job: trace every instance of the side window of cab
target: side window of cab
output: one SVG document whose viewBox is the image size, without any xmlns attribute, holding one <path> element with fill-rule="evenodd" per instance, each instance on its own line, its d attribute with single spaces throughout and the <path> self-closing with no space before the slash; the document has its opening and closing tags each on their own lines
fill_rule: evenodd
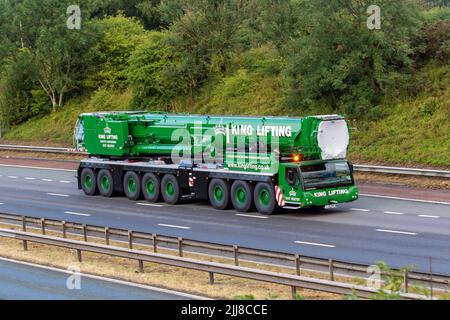
<svg viewBox="0 0 450 320">
<path fill-rule="evenodd" d="M 299 185 L 300 180 L 297 168 L 286 168 L 286 179 L 287 183 L 291 186 L 295 186 Z"/>
</svg>

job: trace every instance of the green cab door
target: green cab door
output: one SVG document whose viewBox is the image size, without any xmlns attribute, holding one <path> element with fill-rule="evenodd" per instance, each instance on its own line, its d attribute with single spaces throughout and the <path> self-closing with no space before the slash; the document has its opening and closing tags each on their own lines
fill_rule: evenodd
<svg viewBox="0 0 450 320">
<path fill-rule="evenodd" d="M 279 180 L 279 186 L 283 194 L 284 199 L 288 203 L 296 205 L 300 205 L 301 199 L 303 192 L 300 174 L 299 169 L 297 163 L 280 163 Z"/>
</svg>

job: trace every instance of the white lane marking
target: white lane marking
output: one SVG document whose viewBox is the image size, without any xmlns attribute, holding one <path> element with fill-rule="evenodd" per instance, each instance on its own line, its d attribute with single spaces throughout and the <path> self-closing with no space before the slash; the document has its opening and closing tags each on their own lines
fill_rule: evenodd
<svg viewBox="0 0 450 320">
<path fill-rule="evenodd" d="M 380 232 L 393 233 L 397 234 L 412 235 L 417 235 L 417 233 L 401 231 L 394 230 L 382 229 L 376 229 L 376 231 Z"/>
<path fill-rule="evenodd" d="M 164 205 L 149 203 L 135 203 L 138 205 L 143 206 L 158 207 L 163 207 Z"/>
<path fill-rule="evenodd" d="M 385 214 L 398 215 L 404 215 L 404 213 L 398 212 L 388 211 L 384 211 Z"/>
<path fill-rule="evenodd" d="M 427 218 L 431 218 L 436 219 L 440 218 L 440 216 L 430 215 L 419 215 L 419 217 Z"/>
<path fill-rule="evenodd" d="M 325 244 L 309 242 L 299 241 L 295 241 L 295 243 L 299 244 L 303 244 L 308 245 L 324 247 L 330 248 L 334 248 L 337 246 L 333 245 Z"/>
<path fill-rule="evenodd" d="M 165 224 L 158 224 L 158 226 L 173 228 L 182 229 L 191 229 L 190 227 L 182 226 L 173 225 Z"/>
<path fill-rule="evenodd" d="M 71 183 L 71 181 L 58 181 L 61 183 L 67 184 Z"/>
<path fill-rule="evenodd" d="M 28 180 L 36 180 L 36 178 L 30 177 L 26 177 L 23 179 Z"/>
<path fill-rule="evenodd" d="M 51 196 L 62 197 L 69 197 L 69 195 L 64 194 L 50 193 L 46 193 Z"/>
<path fill-rule="evenodd" d="M 66 211 L 65 214 L 80 216 L 90 217 L 92 215 L 90 214 L 80 213 L 76 212 Z"/>
<path fill-rule="evenodd" d="M 50 179 L 41 179 L 41 181 L 47 182 L 51 182 L 54 180 Z"/>
<path fill-rule="evenodd" d="M 0 203 L 0 205 L 4 205 L 4 203 Z"/>
<path fill-rule="evenodd" d="M 60 171 L 72 172 L 76 172 L 78 170 L 62 169 L 52 168 L 40 167 L 28 166 L 12 165 L 0 164 L 0 167 L 6 167 L 23 168 L 34 169 L 43 170 Z"/>
<path fill-rule="evenodd" d="M 19 178 L 16 176 L 8 176 L 8 178 L 15 179 Z"/>
<path fill-rule="evenodd" d="M 367 197 L 381 198 L 399 200 L 417 202 L 428 203 L 437 204 L 450 205 L 450 202 L 443 202 L 437 201 L 425 200 L 406 198 L 396 197 L 386 196 L 376 195 L 364 194 L 360 194 L 360 196 Z"/>
<path fill-rule="evenodd" d="M 236 214 L 236 216 L 247 217 L 254 218 L 263 219 L 267 219 L 270 217 L 264 216 L 249 215 L 247 214 Z"/>
<path fill-rule="evenodd" d="M 354 208 L 350 208 L 351 211 L 356 211 L 367 212 L 371 211 L 368 209 Z"/>
</svg>

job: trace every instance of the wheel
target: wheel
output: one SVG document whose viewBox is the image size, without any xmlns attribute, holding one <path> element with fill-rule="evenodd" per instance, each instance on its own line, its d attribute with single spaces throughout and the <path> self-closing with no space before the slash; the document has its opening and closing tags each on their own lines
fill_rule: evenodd
<svg viewBox="0 0 450 320">
<path fill-rule="evenodd" d="M 271 184 L 267 183 L 259 182 L 256 186 L 254 192 L 254 202 L 257 209 L 259 213 L 267 215 L 271 215 L 274 211 L 276 206 L 276 201 L 275 197 L 274 188 Z"/>
<path fill-rule="evenodd" d="M 100 195 L 104 196 L 105 197 L 112 197 L 114 191 L 114 187 L 113 178 L 111 172 L 108 170 L 102 169 L 98 174 L 97 181 L 97 185 Z"/>
<path fill-rule="evenodd" d="M 84 168 L 82 171 L 81 176 L 81 182 L 82 188 L 85 194 L 91 196 L 92 196 L 96 195 L 98 190 L 97 187 L 97 177 L 95 173 L 92 169 L 88 168 Z"/>
<path fill-rule="evenodd" d="M 161 182 L 161 192 L 165 202 L 168 204 L 172 204 L 172 205 L 176 204 L 180 201 L 181 197 L 181 194 L 179 186 L 177 179 L 174 175 L 168 174 L 163 176 L 163 178 Z"/>
<path fill-rule="evenodd" d="M 211 205 L 218 210 L 222 210 L 226 209 L 229 205 L 230 199 L 230 188 L 229 183 L 221 179 L 214 179 L 209 183 L 208 194 Z"/>
<path fill-rule="evenodd" d="M 140 178 L 138 174 L 132 171 L 128 171 L 125 175 L 124 177 L 123 184 L 124 192 L 127 198 L 131 200 L 137 200 L 140 198 L 141 194 L 141 182 Z"/>
<path fill-rule="evenodd" d="M 160 178 L 156 175 L 152 173 L 146 173 L 143 177 L 141 186 L 143 195 L 146 200 L 150 202 L 158 202 L 160 199 Z"/>
<path fill-rule="evenodd" d="M 231 189 L 231 200 L 234 207 L 237 211 L 244 212 L 250 212 L 253 208 L 253 191 L 254 187 L 250 184 L 245 181 L 236 180 L 238 181 L 233 182 Z"/>
</svg>

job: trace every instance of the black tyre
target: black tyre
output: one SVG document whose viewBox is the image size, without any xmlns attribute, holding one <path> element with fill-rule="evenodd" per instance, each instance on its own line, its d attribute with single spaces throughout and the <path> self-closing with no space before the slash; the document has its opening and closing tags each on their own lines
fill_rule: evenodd
<svg viewBox="0 0 450 320">
<path fill-rule="evenodd" d="M 83 190 L 85 194 L 89 196 L 93 196 L 97 194 L 98 189 L 97 188 L 97 177 L 93 169 L 88 168 L 84 168 L 82 171 L 81 176 L 81 185 Z"/>
<path fill-rule="evenodd" d="M 174 175 L 168 174 L 162 178 L 161 185 L 161 192 L 165 202 L 168 204 L 174 205 L 178 203 L 179 202 L 181 198 L 181 194 L 179 186 L 177 179 Z"/>
<path fill-rule="evenodd" d="M 161 195 L 160 191 L 160 187 L 161 183 L 160 178 L 156 175 L 152 173 L 147 173 L 143 176 L 142 181 L 141 187 L 142 189 L 142 193 L 145 199 L 150 202 L 156 202 L 160 201 L 160 195 Z"/>
<path fill-rule="evenodd" d="M 274 188 L 272 184 L 260 182 L 256 186 L 254 192 L 254 201 L 256 208 L 258 212 L 265 215 L 269 215 L 273 214 L 276 207 L 276 202 Z"/>
<path fill-rule="evenodd" d="M 254 187 L 250 184 L 245 181 L 236 180 L 238 181 L 233 182 L 231 189 L 231 200 L 234 207 L 237 211 L 244 212 L 248 212 L 253 210 L 253 193 Z"/>
<path fill-rule="evenodd" d="M 230 199 L 230 187 L 229 183 L 221 179 L 214 179 L 209 183 L 208 194 L 211 205 L 218 210 L 223 210 L 229 207 Z"/>
<path fill-rule="evenodd" d="M 97 181 L 97 185 L 100 195 L 101 195 L 105 197 L 112 197 L 114 190 L 114 183 L 112 175 L 110 171 L 108 170 L 102 169 L 98 174 Z"/>
<path fill-rule="evenodd" d="M 141 194 L 141 180 L 138 174 L 132 171 L 128 171 L 125 175 L 124 177 L 123 184 L 124 192 L 127 198 L 131 200 L 137 200 L 140 198 Z"/>
</svg>

